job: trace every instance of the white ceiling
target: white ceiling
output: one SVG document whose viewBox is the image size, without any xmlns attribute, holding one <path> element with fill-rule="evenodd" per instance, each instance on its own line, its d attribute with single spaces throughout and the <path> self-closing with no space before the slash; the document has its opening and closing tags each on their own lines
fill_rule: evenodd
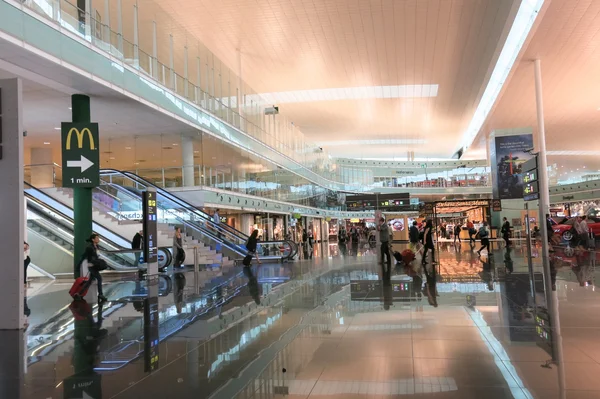
<svg viewBox="0 0 600 399">
<path fill-rule="evenodd" d="M 279 109 L 314 142 L 326 141 L 374 139 L 402 139 L 427 144 L 340 146 L 329 144 L 325 147 L 334 156 L 357 157 L 404 157 L 407 150 L 414 150 L 416 157 L 449 157 L 460 147 L 460 140 L 473 114 L 518 6 L 519 0 L 322 0 L 318 1 L 298 0 L 202 0 L 188 1 L 162 0 L 160 4 L 173 22 L 172 29 L 174 36 L 186 35 L 186 31 L 198 38 L 235 72 L 239 71 L 238 48 L 241 55 L 242 78 L 259 93 L 269 93 L 379 86 L 438 85 L 437 96 L 402 98 L 366 98 L 332 101 L 284 102 Z"/>
</svg>

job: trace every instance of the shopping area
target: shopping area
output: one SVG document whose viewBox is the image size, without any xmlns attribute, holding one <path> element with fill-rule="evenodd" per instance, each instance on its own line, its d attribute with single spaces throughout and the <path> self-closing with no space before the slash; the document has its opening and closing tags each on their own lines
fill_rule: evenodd
<svg viewBox="0 0 600 399">
<path fill-rule="evenodd" d="M 0 305 L 0 364 L 6 372 L 0 384 L 0 398 L 204 397 L 209 398 L 353 397 L 568 398 L 597 396 L 599 365 L 595 237 L 600 236 L 600 163 L 597 150 L 598 105 L 581 93 L 592 91 L 597 70 L 591 50 L 574 39 L 586 36 L 577 26 L 600 14 L 600 5 L 588 1 L 544 1 L 382 2 L 357 10 L 344 2 L 304 4 L 258 1 L 255 8 L 236 0 L 227 5 L 198 0 L 198 5 L 132 1 L 0 0 L 0 225 L 7 226 L 0 247 L 5 267 Z M 391 251 L 401 253 L 409 247 L 408 229 L 415 223 L 421 234 L 431 219 L 436 245 L 429 261 L 419 253 L 413 264 L 380 265 L 379 217 L 390 226 Z M 92 234 L 99 235 L 98 256 L 105 264 L 101 295 L 95 278 L 83 298 L 68 295 L 75 279 L 89 275 L 82 262 Z M 346 38 L 370 36 L 366 54 L 327 26 L 326 20 L 348 29 Z M 477 233 L 486 223 L 492 245 L 481 253 Z M 526 39 L 538 15 L 549 14 L 535 36 Z M 422 62 L 406 57 L 404 68 L 393 60 L 412 49 Z M 544 234 L 549 223 L 556 240 L 547 252 Z M 396 35 L 389 26 L 408 27 L 383 46 L 377 39 Z M 544 75 L 527 61 L 543 54 Z M 506 217 L 512 246 L 504 246 L 502 226 Z M 576 230 L 585 215 L 589 240 Z M 444 51 L 432 48 L 435 37 L 445 38 Z M 566 72 L 562 65 L 578 62 L 578 72 Z M 549 94 L 544 98 L 539 90 L 542 75 Z M 256 252 L 247 246 L 257 230 Z M 141 231 L 142 246 L 131 247 Z M 513 68 L 502 59 L 515 55 Z M 505 42 L 520 47 L 501 51 Z M 384 17 L 402 16 L 391 24 Z M 549 207 L 542 194 L 546 183 Z"/>
</svg>

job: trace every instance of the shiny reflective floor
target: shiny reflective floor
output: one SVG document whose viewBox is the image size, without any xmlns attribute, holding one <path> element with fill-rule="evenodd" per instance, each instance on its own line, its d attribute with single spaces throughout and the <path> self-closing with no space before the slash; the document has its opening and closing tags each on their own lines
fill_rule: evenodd
<svg viewBox="0 0 600 399">
<path fill-rule="evenodd" d="M 36 283 L 27 290 L 31 324 L 25 334 L 5 333 L 0 344 L 0 398 L 10 398 L 412 398 L 600 398 L 600 293 L 596 292 L 596 255 L 557 251 L 553 257 L 560 314 L 562 342 L 547 324 L 544 287 L 538 248 L 533 247 L 531 269 L 527 261 L 527 247 L 517 242 L 509 250 L 494 242 L 491 253 L 478 257 L 479 245 L 441 243 L 434 254 L 439 264 L 422 266 L 419 255 L 409 268 L 402 264 L 382 269 L 371 249 L 342 250 L 335 245 L 323 249 L 327 256 L 280 265 L 264 264 L 251 270 L 239 268 L 217 271 L 171 273 L 151 282 L 117 278 L 105 283 L 109 302 L 102 305 L 68 301 L 68 283 Z M 559 365 L 550 362 L 559 344 L 565 361 Z M 394 243 L 394 249 L 400 251 L 407 246 Z"/>
</svg>

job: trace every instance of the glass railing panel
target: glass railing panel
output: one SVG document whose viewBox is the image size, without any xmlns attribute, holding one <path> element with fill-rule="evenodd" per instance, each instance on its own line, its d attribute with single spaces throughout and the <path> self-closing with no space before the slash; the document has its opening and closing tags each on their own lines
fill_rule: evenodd
<svg viewBox="0 0 600 399">
<path fill-rule="evenodd" d="M 72 33 L 79 35 L 83 37 L 85 33 L 85 24 L 79 21 L 79 10 L 76 6 L 65 0 L 61 0 L 60 5 L 60 25 Z"/>
<path fill-rule="evenodd" d="M 140 49 L 138 52 L 139 54 L 139 68 L 149 76 L 152 77 L 153 75 L 153 57 Z"/>
<path fill-rule="evenodd" d="M 123 43 L 122 36 L 116 32 L 111 30 L 110 33 L 110 50 L 111 54 L 119 59 L 123 60 L 123 51 L 122 47 Z"/>
<path fill-rule="evenodd" d="M 129 64 L 134 66 L 137 65 L 137 61 L 135 57 L 135 48 L 134 44 L 127 40 L 123 39 L 122 44 L 123 42 L 123 50 L 122 48 L 123 53 L 124 61 Z"/>
</svg>

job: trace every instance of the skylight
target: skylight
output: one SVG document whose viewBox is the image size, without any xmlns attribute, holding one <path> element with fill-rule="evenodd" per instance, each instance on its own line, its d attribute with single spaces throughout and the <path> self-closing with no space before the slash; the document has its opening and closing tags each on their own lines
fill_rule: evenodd
<svg viewBox="0 0 600 399">
<path fill-rule="evenodd" d="M 371 140 L 347 140 L 333 141 L 319 142 L 318 144 L 325 147 L 340 146 L 367 145 L 397 145 L 420 144 L 425 144 L 428 142 L 423 139 L 373 139 Z"/>
<path fill-rule="evenodd" d="M 420 85 L 369 86 L 325 89 L 302 90 L 280 92 L 264 93 L 248 96 L 255 101 L 258 99 L 252 97 L 260 96 L 261 100 L 260 103 L 275 104 L 311 102 L 366 99 L 421 98 L 436 97 L 438 93 L 438 84 L 423 84 Z"/>
<path fill-rule="evenodd" d="M 461 146 L 465 151 L 472 143 L 481 128 L 493 106 L 502 88 L 531 29 L 540 10 L 544 3 L 544 0 L 522 0 L 522 1 L 512 26 L 486 88 L 479 104 L 468 127 L 463 136 Z"/>
</svg>

